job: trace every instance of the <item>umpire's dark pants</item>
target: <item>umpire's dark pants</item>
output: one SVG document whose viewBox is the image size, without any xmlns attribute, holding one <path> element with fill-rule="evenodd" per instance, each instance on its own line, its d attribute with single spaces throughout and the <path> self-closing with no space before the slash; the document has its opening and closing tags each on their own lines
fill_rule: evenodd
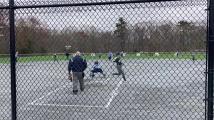
<svg viewBox="0 0 214 120">
<path fill-rule="evenodd" d="M 84 72 L 73 72 L 73 91 L 76 92 L 78 91 L 78 84 L 80 84 L 80 90 L 83 91 L 85 86 L 84 87 L 83 73 Z"/>
</svg>

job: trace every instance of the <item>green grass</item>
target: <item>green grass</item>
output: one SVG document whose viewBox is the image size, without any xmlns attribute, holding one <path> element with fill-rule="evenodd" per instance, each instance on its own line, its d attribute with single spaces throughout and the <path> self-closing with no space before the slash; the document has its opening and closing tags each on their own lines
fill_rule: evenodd
<svg viewBox="0 0 214 120">
<path fill-rule="evenodd" d="M 143 53 L 139 55 L 141 56 L 136 56 L 136 52 L 135 54 L 131 53 L 133 54 L 127 54 L 129 55 L 125 56 L 125 59 L 172 59 L 176 60 L 177 59 L 181 59 L 188 60 L 193 59 L 193 57 L 191 53 L 179 53 L 178 57 L 177 55 L 176 57 L 175 53 L 170 53 L 170 52 L 168 53 L 159 53 L 159 55 L 155 55 L 155 53 Z M 195 60 L 204 60 L 206 58 L 204 54 L 202 53 L 196 53 L 195 56 Z"/>
<path fill-rule="evenodd" d="M 0 58 L 0 63 L 9 63 L 10 61 L 9 57 L 3 57 L 5 58 Z"/>
<path fill-rule="evenodd" d="M 140 53 L 140 56 L 135 55 L 138 53 L 129 53 L 124 56 L 123 59 L 128 59 L 126 60 L 133 59 L 152 59 L 156 60 L 161 59 L 165 59 L 180 60 L 178 59 L 187 60 L 192 60 L 192 54 L 190 52 L 180 53 L 179 54 L 177 57 L 174 52 L 160 52 L 159 55 L 155 55 L 155 53 L 153 52 L 146 52 L 144 53 Z M 31 54 L 33 55 L 20 55 L 22 56 L 18 58 L 18 62 L 24 63 L 26 62 L 30 62 L 47 61 L 54 61 L 54 56 L 52 55 L 35 55 Z M 91 54 L 84 54 L 84 58 L 87 60 L 97 60 L 101 59 L 103 60 L 108 59 L 107 56 L 108 55 L 103 53 L 101 54 L 96 54 L 96 56 L 91 56 Z M 0 63 L 9 63 L 10 61 L 9 56 L 4 55 L 0 55 Z M 195 60 L 205 60 L 205 54 L 201 53 L 195 53 Z M 66 56 L 62 54 L 58 55 L 57 55 L 56 59 L 58 60 L 56 61 L 67 61 Z"/>
</svg>

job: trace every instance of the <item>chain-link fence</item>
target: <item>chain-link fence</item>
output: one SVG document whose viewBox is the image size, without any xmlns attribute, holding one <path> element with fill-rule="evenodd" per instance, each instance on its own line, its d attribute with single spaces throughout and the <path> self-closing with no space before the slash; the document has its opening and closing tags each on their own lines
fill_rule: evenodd
<svg viewBox="0 0 214 120">
<path fill-rule="evenodd" d="M 82 1 L 76 0 L 40 0 L 36 1 L 18 0 L 14 2 L 15 21 L 16 51 L 14 54 L 16 66 L 14 72 L 16 69 L 16 115 L 18 120 L 69 120 L 73 119 L 88 120 L 125 120 L 205 120 L 207 115 L 207 106 L 206 102 L 207 98 L 207 43 L 207 0 L 190 0 L 176 1 L 174 0 L 154 2 L 154 0 L 137 1 L 105 0 L 86 0 Z M 1 4 L 0 15 L 0 60 L 1 82 L 0 119 L 5 120 L 11 118 L 11 107 L 10 72 L 9 35 L 9 1 L 4 0 Z"/>
<path fill-rule="evenodd" d="M 0 82 L 1 80 L 0 87 L 1 88 L 0 95 L 0 118 L 1 120 L 5 120 L 9 118 L 10 118 L 11 114 L 11 100 L 10 93 L 11 95 L 10 86 L 10 69 L 9 65 L 10 61 L 9 56 L 8 54 L 10 49 L 9 48 L 9 20 L 8 18 L 9 14 L 9 10 L 5 9 L 0 9 L 0 55 Z M 0 6 L 7 6 L 3 3 L 7 2 L 5 0 L 2 4 L 0 1 Z"/>
</svg>

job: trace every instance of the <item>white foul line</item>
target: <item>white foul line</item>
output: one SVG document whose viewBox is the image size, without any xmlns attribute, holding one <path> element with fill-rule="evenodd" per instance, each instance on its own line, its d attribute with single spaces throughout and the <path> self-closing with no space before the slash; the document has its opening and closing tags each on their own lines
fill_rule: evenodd
<svg viewBox="0 0 214 120">
<path fill-rule="evenodd" d="M 123 82 L 123 80 L 119 82 L 116 87 L 112 92 L 111 95 L 112 95 L 108 102 L 105 106 L 105 108 L 108 108 L 112 101 L 113 101 L 114 97 L 116 97 L 118 95 L 119 91 L 120 90 L 118 90 L 120 86 Z"/>
<path fill-rule="evenodd" d="M 59 107 L 80 107 L 93 108 L 105 108 L 105 106 L 97 106 L 83 105 L 66 105 L 52 104 L 43 104 L 37 103 L 32 105 L 39 106 L 46 106 Z"/>
<path fill-rule="evenodd" d="M 52 94 L 53 93 L 58 91 L 59 90 L 64 88 L 65 87 L 67 86 L 65 85 L 62 87 L 57 88 L 56 90 L 52 91 L 45 95 L 44 95 L 38 99 L 37 99 L 27 105 L 43 106 L 63 107 L 79 107 L 94 108 L 108 108 L 113 100 L 115 96 L 116 97 L 118 95 L 119 91 L 120 90 L 118 90 L 121 85 L 123 82 L 123 80 L 119 82 L 114 90 L 112 91 L 111 96 L 108 102 L 105 106 L 98 106 L 82 105 L 64 105 L 54 104 L 50 104 L 36 103 L 37 101 L 41 100 L 46 97 Z"/>
<path fill-rule="evenodd" d="M 49 94 L 44 95 L 41 97 L 37 99 L 30 103 L 29 104 L 29 105 L 33 105 L 39 100 L 41 100 L 46 97 L 52 94 L 53 93 L 58 91 L 59 90 L 64 88 L 65 87 L 67 86 L 65 85 L 61 87 L 59 87 L 55 90 L 48 93 Z"/>
</svg>

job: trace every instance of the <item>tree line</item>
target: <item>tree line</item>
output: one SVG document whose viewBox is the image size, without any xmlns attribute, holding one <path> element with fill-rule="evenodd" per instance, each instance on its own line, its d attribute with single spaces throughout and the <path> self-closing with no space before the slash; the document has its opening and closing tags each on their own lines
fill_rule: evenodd
<svg viewBox="0 0 214 120">
<path fill-rule="evenodd" d="M 74 52 L 78 50 L 82 52 L 92 53 L 103 52 L 107 52 L 111 51 L 114 52 L 118 51 L 131 52 L 138 52 L 142 51 L 147 52 L 172 52 L 177 51 L 186 52 L 200 50 L 205 50 L 206 30 L 206 26 L 183 20 L 176 23 L 169 22 L 165 23 L 161 23 L 157 25 L 147 22 L 140 22 L 133 25 L 130 24 L 122 17 L 118 19 L 117 23 L 115 23 L 114 30 L 99 30 L 95 27 L 91 26 L 87 29 L 77 29 L 70 27 L 65 28 L 61 30 L 53 29 L 48 28 L 51 26 L 43 23 L 38 19 L 34 17 L 30 17 L 26 19 L 20 19 L 16 20 L 16 43 L 17 49 L 20 53 L 24 54 L 39 53 L 62 53 L 66 51 L 66 50 L 65 46 L 71 46 L 71 48 L 67 51 Z M 0 14 L 0 53 L 5 54 L 9 52 L 9 30 L 7 16 Z"/>
</svg>

